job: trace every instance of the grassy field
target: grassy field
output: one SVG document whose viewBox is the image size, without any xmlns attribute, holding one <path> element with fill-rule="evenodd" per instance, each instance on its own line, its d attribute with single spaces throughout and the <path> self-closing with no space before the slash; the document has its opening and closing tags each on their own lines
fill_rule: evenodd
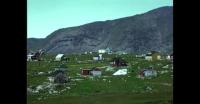
<svg viewBox="0 0 200 104">
<path fill-rule="evenodd" d="M 141 58 L 137 58 L 132 54 L 127 54 L 119 56 L 123 58 L 128 62 L 128 67 L 124 67 L 128 69 L 128 74 L 124 76 L 115 76 L 111 75 L 117 70 L 121 68 L 114 68 L 114 71 L 106 71 L 106 69 L 109 65 L 109 60 L 117 55 L 102 55 L 106 59 L 103 61 L 93 61 L 92 58 L 93 55 L 66 55 L 71 59 L 67 62 L 63 62 L 67 70 L 66 74 L 72 79 L 81 79 L 79 80 L 72 80 L 64 85 L 60 87 L 54 89 L 59 93 L 49 94 L 49 90 L 44 90 L 37 93 L 28 93 L 27 100 L 28 104 L 172 104 L 173 98 L 173 77 L 170 76 L 173 75 L 173 70 L 171 69 L 172 63 L 167 60 L 151 61 L 147 61 Z M 34 88 L 45 83 L 49 83 L 48 79 L 49 75 L 47 74 L 38 75 L 37 73 L 41 72 L 46 73 L 53 70 L 61 64 L 61 62 L 54 62 L 53 60 L 55 56 L 53 55 L 47 55 L 44 57 L 44 61 L 39 61 L 41 62 L 35 61 L 27 62 L 27 74 L 28 78 L 27 87 Z M 139 71 L 146 67 L 150 66 L 154 66 L 152 67 L 159 72 L 164 71 L 168 71 L 165 73 L 158 73 L 158 76 L 150 79 L 146 78 L 144 79 L 140 79 L 136 77 Z M 102 77 L 93 77 L 89 76 L 85 77 L 80 75 L 80 68 L 91 68 L 94 67 L 102 67 Z M 170 66 L 167 68 L 161 68 L 166 65 Z"/>
</svg>

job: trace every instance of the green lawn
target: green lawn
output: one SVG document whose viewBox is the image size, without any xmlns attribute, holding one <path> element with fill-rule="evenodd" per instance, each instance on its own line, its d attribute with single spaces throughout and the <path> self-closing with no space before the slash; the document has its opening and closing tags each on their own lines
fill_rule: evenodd
<svg viewBox="0 0 200 104">
<path fill-rule="evenodd" d="M 48 91 L 43 91 L 39 93 L 33 94 L 28 93 L 27 100 L 28 104 L 171 104 L 173 96 L 173 79 L 170 75 L 174 72 L 163 73 L 165 74 L 160 74 L 156 77 L 151 79 L 140 79 L 136 78 L 137 74 L 141 69 L 146 67 L 153 66 L 155 70 L 159 71 L 166 70 L 171 70 L 170 68 L 164 69 L 161 67 L 171 63 L 169 61 L 165 60 L 150 62 L 140 58 L 136 58 L 132 55 L 129 54 L 120 56 L 127 60 L 129 65 L 128 70 L 128 74 L 124 76 L 112 76 L 112 72 L 106 72 L 105 69 L 102 69 L 102 77 L 98 78 L 94 78 L 78 76 L 81 73 L 80 68 L 87 68 L 107 66 L 109 65 L 109 60 L 116 55 L 104 55 L 106 60 L 98 62 L 92 62 L 92 55 L 68 55 L 71 61 L 66 62 L 65 65 L 68 68 L 67 75 L 74 79 L 77 78 L 84 79 L 80 81 L 71 81 L 62 88 L 70 87 L 71 88 L 59 94 L 49 94 Z M 47 77 L 50 75 L 37 75 L 38 72 L 43 72 L 47 73 L 48 71 L 53 70 L 62 63 L 58 62 L 50 61 L 54 58 L 53 54 L 52 56 L 45 56 L 46 61 L 37 62 L 27 62 L 27 74 L 28 78 L 27 87 L 33 86 L 37 86 L 43 84 L 44 82 L 48 82 Z M 147 92 L 146 87 L 150 87 L 152 90 Z M 78 63 L 75 58 L 78 58 L 80 62 Z M 114 68 L 115 71 L 120 68 Z M 61 88 L 59 91 L 63 89 Z"/>
</svg>

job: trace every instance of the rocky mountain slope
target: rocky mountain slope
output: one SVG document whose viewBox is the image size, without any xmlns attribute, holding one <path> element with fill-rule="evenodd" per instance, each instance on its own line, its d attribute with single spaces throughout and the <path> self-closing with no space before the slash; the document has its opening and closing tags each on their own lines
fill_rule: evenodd
<svg viewBox="0 0 200 104">
<path fill-rule="evenodd" d="M 31 38 L 27 40 L 27 46 L 28 50 L 33 50 L 42 48 L 47 50 L 48 53 L 78 53 L 88 51 L 96 51 L 99 49 L 104 49 L 108 47 L 115 51 L 122 51 L 138 53 L 145 53 L 152 50 L 157 51 L 168 53 L 172 53 L 173 49 L 173 7 L 166 6 L 149 11 L 145 13 L 123 18 L 112 20 L 103 21 L 99 21 L 79 26 L 75 27 L 63 28 L 55 31 L 45 38 L 41 39 Z"/>
</svg>

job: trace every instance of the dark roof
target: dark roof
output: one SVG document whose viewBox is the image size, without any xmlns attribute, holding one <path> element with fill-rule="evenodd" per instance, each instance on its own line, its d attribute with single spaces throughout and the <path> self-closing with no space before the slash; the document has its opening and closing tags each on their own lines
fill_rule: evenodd
<svg viewBox="0 0 200 104">
<path fill-rule="evenodd" d="M 102 71 L 98 68 L 95 67 L 91 69 L 94 71 Z"/>
<path fill-rule="evenodd" d="M 151 51 L 152 54 L 159 53 L 161 53 L 156 51 Z"/>
<path fill-rule="evenodd" d="M 146 56 L 151 56 L 153 54 L 151 53 L 147 53 Z"/>
<path fill-rule="evenodd" d="M 143 70 L 142 71 L 142 72 L 149 71 L 156 71 L 152 69 L 145 69 Z"/>
</svg>

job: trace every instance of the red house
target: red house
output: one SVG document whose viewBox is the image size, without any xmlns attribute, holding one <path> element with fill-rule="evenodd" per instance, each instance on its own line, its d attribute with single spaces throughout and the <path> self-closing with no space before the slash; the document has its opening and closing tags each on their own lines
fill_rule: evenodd
<svg viewBox="0 0 200 104">
<path fill-rule="evenodd" d="M 90 73 L 91 69 L 82 69 L 81 72 L 82 75 L 90 75 Z"/>
</svg>

